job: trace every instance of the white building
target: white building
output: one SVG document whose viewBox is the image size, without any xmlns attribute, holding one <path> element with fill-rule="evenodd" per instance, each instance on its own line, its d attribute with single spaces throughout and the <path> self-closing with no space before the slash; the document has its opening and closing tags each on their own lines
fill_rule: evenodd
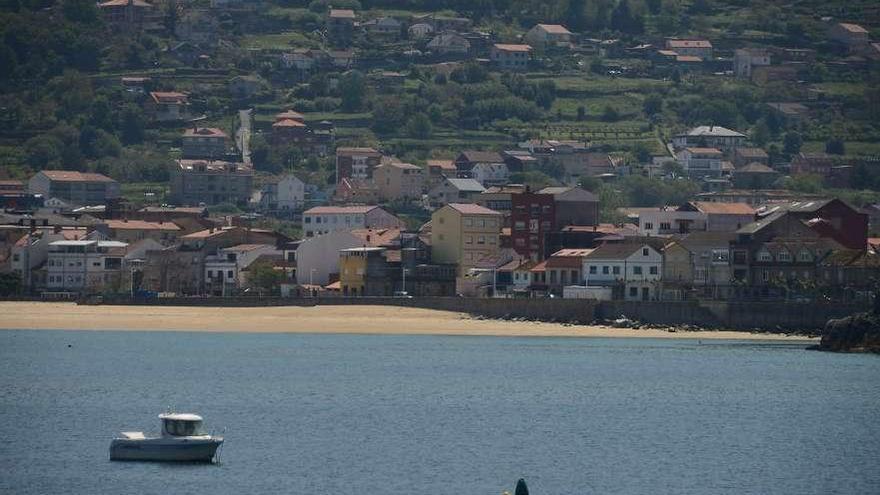
<svg viewBox="0 0 880 495">
<path fill-rule="evenodd" d="M 707 147 L 716 148 L 726 152 L 735 150 L 735 149 L 744 145 L 747 138 L 745 135 L 736 131 L 719 126 L 699 126 L 689 130 L 685 133 L 679 134 L 673 137 L 673 144 L 676 148 L 697 147 Z"/>
<path fill-rule="evenodd" d="M 294 211 L 302 208 L 305 201 L 305 183 L 292 174 L 287 174 L 281 178 L 276 182 L 270 182 L 264 185 L 260 199 L 260 206 L 264 209 L 274 211 Z"/>
<path fill-rule="evenodd" d="M 698 211 L 679 211 L 679 209 L 672 207 L 662 207 L 655 210 L 645 210 L 639 211 L 639 215 L 638 226 L 640 235 L 652 236 L 690 233 L 688 232 L 706 230 L 706 214 Z"/>
<path fill-rule="evenodd" d="M 47 288 L 51 291 L 84 292 L 94 293 L 121 289 L 123 260 L 128 244 L 123 242 L 96 240 L 62 240 L 49 243 L 47 267 Z"/>
<path fill-rule="evenodd" d="M 587 287 L 596 286 L 612 287 L 622 289 L 622 293 L 618 292 L 618 297 L 627 300 L 657 300 L 659 293 L 659 283 L 662 272 L 662 254 L 647 243 L 626 242 L 622 243 L 606 243 L 584 257 L 582 273 Z"/>
<path fill-rule="evenodd" d="M 471 177 L 478 182 L 484 187 L 499 186 L 509 184 L 510 174 L 509 169 L 505 163 L 476 163 L 471 170 Z"/>
<path fill-rule="evenodd" d="M 329 283 L 331 275 L 339 274 L 339 250 L 364 246 L 364 240 L 360 237 L 345 231 L 337 231 L 326 234 L 305 239 L 300 243 L 295 252 L 296 266 L 296 282 L 301 285 L 325 285 Z"/>
<path fill-rule="evenodd" d="M 405 223 L 397 217 L 378 206 L 323 206 L 311 208 L 303 213 L 303 229 L 305 237 L 311 237 L 332 232 L 347 231 L 358 229 L 405 228 Z"/>
<path fill-rule="evenodd" d="M 273 246 L 266 244 L 241 244 L 234 246 L 218 249 L 216 254 L 205 257 L 205 278 L 207 291 L 216 295 L 226 295 L 230 291 L 242 287 L 245 283 L 244 271 L 262 255 L 276 255 L 280 257 L 282 253 Z"/>
<path fill-rule="evenodd" d="M 734 70 L 736 77 L 741 78 L 750 79 L 753 67 L 764 66 L 768 66 L 771 64 L 769 51 L 763 49 L 749 48 L 735 49 L 734 60 Z"/>
<path fill-rule="evenodd" d="M 722 174 L 722 162 L 723 154 L 718 148 L 688 147 L 678 153 L 678 160 L 688 177 L 693 178 L 720 178 Z"/>
</svg>

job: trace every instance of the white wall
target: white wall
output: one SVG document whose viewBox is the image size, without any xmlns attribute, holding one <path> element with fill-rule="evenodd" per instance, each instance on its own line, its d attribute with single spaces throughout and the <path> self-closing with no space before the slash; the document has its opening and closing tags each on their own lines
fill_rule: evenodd
<svg viewBox="0 0 880 495">
<path fill-rule="evenodd" d="M 297 283 L 302 284 L 308 284 L 311 278 L 313 284 L 327 285 L 330 273 L 339 273 L 339 250 L 363 246 L 363 241 L 349 232 L 334 232 L 323 235 L 305 239 L 296 250 L 297 271 L 296 269 Z"/>
</svg>

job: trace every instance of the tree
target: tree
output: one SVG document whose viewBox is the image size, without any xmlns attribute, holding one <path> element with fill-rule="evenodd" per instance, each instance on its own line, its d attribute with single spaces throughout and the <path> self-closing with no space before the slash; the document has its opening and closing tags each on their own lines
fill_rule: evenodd
<svg viewBox="0 0 880 495">
<path fill-rule="evenodd" d="M 799 133 L 794 131 L 790 131 L 785 133 L 783 140 L 783 152 L 790 155 L 798 153 L 800 151 L 802 144 L 802 138 Z"/>
<path fill-rule="evenodd" d="M 619 114 L 617 110 L 613 107 L 607 104 L 603 110 L 602 116 L 602 120 L 607 122 L 611 122 L 619 120 Z"/>
<path fill-rule="evenodd" d="M 653 94 L 644 99 L 643 105 L 643 109 L 646 115 L 650 117 L 655 115 L 661 113 L 663 108 L 663 98 L 659 95 Z"/>
<path fill-rule="evenodd" d="M 407 134 L 412 137 L 421 139 L 425 139 L 429 138 L 432 132 L 432 125 L 430 120 L 426 114 L 419 112 L 412 116 L 408 121 L 406 126 Z"/>
<path fill-rule="evenodd" d="M 582 105 L 577 107 L 577 121 L 584 121 L 586 118 L 586 111 L 585 107 Z"/>
<path fill-rule="evenodd" d="M 269 167 L 270 148 L 265 138 L 259 134 L 252 134 L 250 140 L 249 147 L 251 159 L 256 169 L 264 169 Z"/>
<path fill-rule="evenodd" d="M 751 133 L 751 141 L 756 145 L 760 147 L 764 147 L 768 141 L 770 137 L 770 131 L 766 123 L 762 120 L 754 128 Z"/>
<path fill-rule="evenodd" d="M 62 155 L 64 144 L 61 140 L 54 136 L 43 134 L 28 140 L 25 144 L 25 157 L 26 161 L 30 166 L 38 169 L 49 168 L 60 168 L 62 160 Z"/>
<path fill-rule="evenodd" d="M 825 147 L 825 152 L 830 154 L 841 155 L 845 155 L 845 145 L 843 140 L 839 138 L 832 138 L 826 142 Z"/>
<path fill-rule="evenodd" d="M 65 18 L 73 22 L 77 22 L 85 24 L 90 24 L 95 23 L 99 19 L 97 6 L 96 2 L 88 0 L 65 0 L 62 9 Z"/>
<path fill-rule="evenodd" d="M 515 489 L 514 495 L 529 495 L 529 491 L 527 486 L 525 480 L 521 478 L 517 482 Z"/>
<path fill-rule="evenodd" d="M 367 89 L 365 79 L 362 73 L 356 70 L 352 70 L 343 75 L 339 83 L 339 87 L 341 99 L 341 107 L 343 111 L 350 112 L 358 111 L 363 107 Z"/>
<path fill-rule="evenodd" d="M 250 269 L 249 280 L 252 285 L 258 288 L 273 291 L 284 281 L 284 273 L 279 270 L 275 270 L 273 266 L 269 263 L 257 262 Z"/>
<path fill-rule="evenodd" d="M 144 138 L 145 119 L 141 108 L 133 104 L 127 104 L 123 109 L 121 113 L 121 139 L 124 144 L 129 145 L 142 143 Z"/>
<path fill-rule="evenodd" d="M 620 32 L 634 34 L 641 34 L 644 30 L 644 22 L 642 18 L 631 11 L 628 0 L 621 0 L 612 12 L 611 17 L 611 28 Z"/>
</svg>

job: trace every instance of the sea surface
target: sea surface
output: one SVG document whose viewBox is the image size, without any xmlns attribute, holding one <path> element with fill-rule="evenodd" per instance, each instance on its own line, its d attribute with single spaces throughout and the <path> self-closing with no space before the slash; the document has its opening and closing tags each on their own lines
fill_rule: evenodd
<svg viewBox="0 0 880 495">
<path fill-rule="evenodd" d="M 678 340 L 131 332 L 0 331 L 0 494 L 375 494 L 497 495 L 525 477 L 533 494 L 880 494 L 880 362 L 879 356 L 831 354 L 803 350 L 805 344 Z M 115 433 L 125 430 L 158 431 L 157 415 L 168 408 L 199 413 L 216 432 L 227 428 L 219 466 L 109 462 L 108 445 Z"/>
</svg>

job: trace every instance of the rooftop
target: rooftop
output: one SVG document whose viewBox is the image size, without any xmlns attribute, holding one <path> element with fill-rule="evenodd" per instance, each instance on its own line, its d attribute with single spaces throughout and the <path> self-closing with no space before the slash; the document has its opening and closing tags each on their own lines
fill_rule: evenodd
<svg viewBox="0 0 880 495">
<path fill-rule="evenodd" d="M 839 23 L 838 25 L 845 30 L 851 33 L 868 33 L 868 31 L 860 25 L 852 23 Z"/>
<path fill-rule="evenodd" d="M 231 162 L 211 160 L 187 159 L 179 159 L 177 162 L 178 166 L 182 171 L 189 172 L 216 173 L 239 173 L 244 174 L 253 173 L 253 169 L 240 162 Z"/>
<path fill-rule="evenodd" d="M 173 231 L 177 231 L 181 230 L 179 226 L 171 222 L 151 222 L 140 220 L 133 220 L 124 219 L 120 220 L 106 220 L 105 223 L 109 229 L 118 230 L 150 230 Z"/>
<path fill-rule="evenodd" d="M 474 179 L 470 178 L 446 178 L 447 182 L 460 191 L 471 192 L 481 192 L 485 191 L 485 189 L 480 182 Z"/>
<path fill-rule="evenodd" d="M 380 207 L 373 205 L 367 205 L 365 206 L 320 206 L 311 208 L 303 212 L 304 215 L 317 214 L 365 214 Z"/>
<path fill-rule="evenodd" d="M 354 10 L 348 9 L 331 9 L 329 12 L 329 16 L 332 18 L 339 18 L 354 19 L 356 16 Z"/>
<path fill-rule="evenodd" d="M 647 243 L 633 242 L 617 242 L 613 243 L 605 243 L 591 252 L 586 257 L 592 260 L 603 259 L 607 259 L 614 260 L 627 258 L 637 252 L 644 247 L 650 247 Z"/>
<path fill-rule="evenodd" d="M 500 216 L 503 215 L 499 212 L 476 204 L 454 203 L 449 203 L 447 206 L 463 214 L 499 215 Z"/>
<path fill-rule="evenodd" d="M 466 150 L 468 151 L 461 151 L 460 158 L 462 157 L 469 162 L 479 162 L 502 163 L 503 159 L 498 152 L 488 151 Z"/>
<path fill-rule="evenodd" d="M 217 128 L 193 127 L 195 128 L 189 128 L 185 130 L 184 135 L 186 137 L 220 137 L 224 138 L 228 137 L 226 133 L 222 130 Z"/>
<path fill-rule="evenodd" d="M 298 127 L 296 128 L 307 127 L 302 121 L 289 118 L 284 118 L 278 120 L 272 124 L 272 127 Z"/>
<path fill-rule="evenodd" d="M 704 147 L 688 147 L 684 149 L 693 154 L 699 154 L 703 155 L 707 154 L 716 155 L 722 155 L 722 152 L 716 148 Z"/>
<path fill-rule="evenodd" d="M 184 93 L 176 92 L 151 92 L 150 95 L 152 99 L 155 103 L 159 103 L 166 104 L 170 103 L 183 104 L 187 103 L 188 99 L 188 95 Z"/>
<path fill-rule="evenodd" d="M 530 52 L 533 48 L 527 44 L 503 44 L 495 43 L 494 48 L 498 50 L 510 52 Z"/>
<path fill-rule="evenodd" d="M 679 136 L 698 137 L 704 136 L 711 137 L 738 137 L 745 138 L 745 135 L 736 131 L 720 126 L 699 126 L 689 130 L 688 132 Z"/>
<path fill-rule="evenodd" d="M 701 212 L 709 214 L 728 214 L 751 215 L 755 214 L 754 208 L 745 203 L 730 203 L 694 201 L 690 203 L 695 206 Z"/>
<path fill-rule="evenodd" d="M 735 173 L 739 172 L 756 173 L 767 173 L 776 174 L 777 172 L 771 168 L 763 164 L 756 162 L 752 162 L 742 167 L 734 172 Z"/>
<path fill-rule="evenodd" d="M 671 39 L 667 41 L 667 46 L 671 48 L 711 48 L 712 46 L 711 41 L 703 39 L 697 40 L 698 39 L 689 40 L 675 39 Z"/>
<path fill-rule="evenodd" d="M 381 156 L 381 153 L 375 149 L 371 147 L 340 147 L 336 149 L 336 156 L 355 156 L 360 155 L 377 156 Z"/>
<path fill-rule="evenodd" d="M 74 171 L 54 170 L 44 170 L 40 172 L 51 180 L 65 182 L 117 182 L 112 179 L 102 174 L 96 173 L 86 173 Z"/>
<path fill-rule="evenodd" d="M 568 29 L 561 25 L 557 24 L 538 24 L 537 26 L 546 32 L 552 34 L 572 34 Z"/>
</svg>

